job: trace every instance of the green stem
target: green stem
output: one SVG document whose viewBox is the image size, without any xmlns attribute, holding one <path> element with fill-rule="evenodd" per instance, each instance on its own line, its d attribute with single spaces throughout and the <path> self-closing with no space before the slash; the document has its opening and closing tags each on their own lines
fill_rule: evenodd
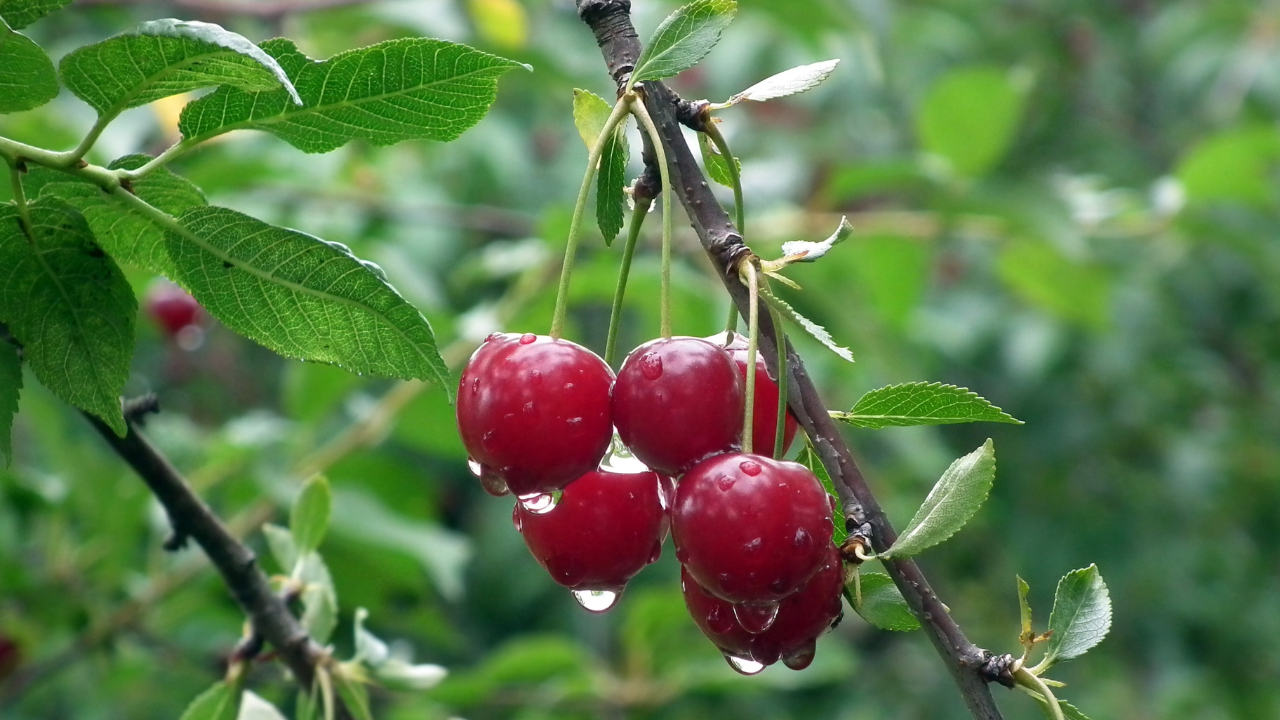
<svg viewBox="0 0 1280 720">
<path fill-rule="evenodd" d="M 759 287 L 756 266 L 749 258 L 741 268 L 745 273 L 750 297 L 748 346 L 744 413 L 742 449 L 744 453 L 753 453 L 753 422 L 757 355 L 759 330 Z"/>
<path fill-rule="evenodd" d="M 1041 679 L 1026 668 L 1019 668 L 1014 674 L 1014 679 L 1019 685 L 1033 690 L 1041 695 L 1047 706 L 1049 717 L 1053 720 L 1065 720 L 1060 704 L 1048 686 Z"/>
<path fill-rule="evenodd" d="M 671 185 L 665 150 L 662 139 L 643 102 L 639 101 L 632 104 L 633 112 L 649 136 L 656 156 L 661 178 L 661 194 L 663 213 L 662 255 L 661 266 L 660 315 L 661 337 L 671 338 L 670 283 L 672 230 Z"/>
<path fill-rule="evenodd" d="M 33 238 L 34 230 L 22 184 L 19 170 L 16 163 L 10 163 L 10 173 L 14 202 L 18 210 L 20 223 L 29 243 L 34 242 Z"/>
<path fill-rule="evenodd" d="M 709 119 L 704 123 L 706 135 L 714 144 L 724 160 L 731 180 L 734 193 L 735 207 L 735 223 L 739 234 L 745 237 L 745 224 L 743 195 L 740 177 L 736 161 L 731 152 L 727 143 L 713 120 Z"/>
<path fill-rule="evenodd" d="M 777 348 L 777 371 L 778 401 L 773 458 L 781 459 L 784 451 L 786 419 L 787 415 L 788 382 L 786 346 L 786 339 L 783 327 L 781 313 L 771 305 L 767 307 L 773 322 Z"/>
<path fill-rule="evenodd" d="M 736 304 L 731 300 L 729 306 L 729 311 L 725 327 L 725 333 L 726 337 L 725 342 L 726 346 L 732 342 L 733 336 L 736 330 L 738 320 L 738 316 Z"/>
<path fill-rule="evenodd" d="M 69 152 L 60 154 L 60 160 L 67 166 L 74 165 L 86 155 L 92 148 L 101 134 L 118 113 L 106 115 L 99 115 L 86 135 L 76 148 Z"/>
<path fill-rule="evenodd" d="M 599 136 L 590 151 L 586 170 L 575 205 L 568 237 L 550 333 L 551 337 L 558 339 L 562 334 L 568 298 L 568 288 L 575 257 L 588 194 L 601 156 L 608 139 L 629 108 L 634 104 L 632 95 L 624 95 L 614 107 Z"/>
<path fill-rule="evenodd" d="M 116 171 L 120 178 L 135 181 L 142 178 L 192 149 L 198 143 L 192 143 L 185 140 L 173 144 L 159 155 L 141 166 L 133 170 L 120 169 Z"/>
<path fill-rule="evenodd" d="M 625 244 L 612 306 L 607 341 L 604 358 L 606 364 L 612 366 L 616 350 L 616 344 L 621 318 L 622 306 L 634 251 L 645 217 L 652 205 L 651 197 L 635 201 Z"/>
</svg>

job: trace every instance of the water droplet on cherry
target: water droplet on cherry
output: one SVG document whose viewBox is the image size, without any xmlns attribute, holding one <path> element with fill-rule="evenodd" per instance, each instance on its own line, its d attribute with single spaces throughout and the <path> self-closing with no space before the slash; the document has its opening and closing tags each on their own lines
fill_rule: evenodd
<svg viewBox="0 0 1280 720">
<path fill-rule="evenodd" d="M 748 460 L 740 463 L 740 470 L 745 474 L 752 477 L 758 476 L 762 472 L 762 468 L 759 463 Z"/>
<path fill-rule="evenodd" d="M 662 357 L 655 353 L 646 353 L 640 359 L 640 368 L 642 376 L 649 380 L 656 380 L 662 376 L 663 372 L 663 364 Z"/>
<path fill-rule="evenodd" d="M 779 609 L 779 604 L 763 604 L 759 605 L 739 604 L 733 606 L 734 614 L 740 626 L 749 633 L 758 634 L 768 630 L 773 624 L 777 617 Z"/>
<path fill-rule="evenodd" d="M 725 634 L 731 632 L 734 628 L 736 624 L 733 614 L 724 610 L 724 606 L 718 604 L 707 614 L 707 626 L 713 633 L 720 634 Z"/>
<path fill-rule="evenodd" d="M 525 495 L 519 497 L 519 501 L 522 508 L 527 512 L 538 515 L 545 514 L 554 509 L 558 501 L 556 494 L 546 493 L 539 493 L 535 494 Z"/>
<path fill-rule="evenodd" d="M 816 650 L 816 644 L 812 639 L 798 649 L 790 653 L 783 658 L 783 663 L 789 668 L 793 670 L 802 670 L 808 667 L 812 662 L 815 656 Z"/>
<path fill-rule="evenodd" d="M 476 478 L 482 477 L 483 471 L 483 466 L 477 461 L 474 458 L 468 457 L 467 462 L 470 471 Z"/>
<path fill-rule="evenodd" d="M 748 658 L 737 657 L 726 653 L 724 656 L 729 665 L 737 672 L 743 675 L 754 675 L 759 673 L 765 668 L 764 664 L 755 661 Z"/>
<path fill-rule="evenodd" d="M 537 339 L 536 335 L 532 333 L 525 333 L 520 337 L 519 344 L 526 345 L 534 343 Z"/>
<path fill-rule="evenodd" d="M 572 596 L 584 609 L 594 613 L 604 613 L 613 607 L 621 593 L 610 590 L 571 590 Z"/>
<path fill-rule="evenodd" d="M 722 491 L 729 491 L 734 486 L 736 479 L 728 475 L 722 475 L 717 480 L 717 487 Z"/>
</svg>

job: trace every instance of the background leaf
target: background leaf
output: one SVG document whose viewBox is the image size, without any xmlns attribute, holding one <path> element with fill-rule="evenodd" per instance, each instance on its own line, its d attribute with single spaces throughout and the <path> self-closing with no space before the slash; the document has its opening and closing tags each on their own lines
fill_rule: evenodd
<svg viewBox="0 0 1280 720">
<path fill-rule="evenodd" d="M 337 624 L 339 608 L 335 585 L 328 567 L 319 553 L 312 551 L 298 555 L 298 564 L 293 574 L 305 584 L 302 594 L 303 613 L 300 622 L 314 640 L 321 645 L 328 643 Z"/>
<path fill-rule="evenodd" d="M 21 361 L 17 353 L 17 348 L 8 342 L 0 339 L 0 454 L 5 466 L 10 466 L 13 458 L 11 437 L 14 417 L 18 410 L 18 403 L 22 382 Z"/>
<path fill-rule="evenodd" d="M 0 22 L 0 113 L 9 113 L 27 111 L 41 106 L 53 99 L 58 93 L 59 89 L 56 72 L 49 57 L 39 45 L 25 36 L 6 27 Z"/>
<path fill-rule="evenodd" d="M 831 74 L 839 63 L 840 59 L 832 59 L 815 63 L 797 66 L 771 76 L 732 96 L 727 102 L 732 105 L 742 101 L 753 101 L 762 102 L 768 100 L 797 94 L 817 87 Z"/>
<path fill-rule="evenodd" d="M 328 528 L 332 504 L 332 496 L 328 481 L 322 476 L 316 476 L 306 483 L 292 508 L 290 519 L 290 529 L 298 552 L 305 553 L 315 550 L 319 547 Z"/>
<path fill-rule="evenodd" d="M 130 286 L 115 263 L 97 246 L 83 217 L 58 200 L 41 198 L 29 205 L 34 235 L 29 239 L 20 227 L 17 208 L 12 204 L 0 205 L 0 317 L 24 348 L 24 358 L 42 384 L 67 403 L 96 415 L 120 435 L 126 431 L 120 400 L 133 349 L 137 304 Z"/>
<path fill-rule="evenodd" d="M 697 138 L 703 161 L 708 177 L 719 184 L 729 187 L 733 186 L 732 178 L 729 172 L 728 163 L 711 142 L 708 136 L 704 133 L 698 133 Z M 741 161 L 735 157 L 733 161 L 737 170 L 741 173 Z"/>
<path fill-rule="evenodd" d="M 936 82 L 923 101 L 917 121 L 921 144 L 924 150 L 946 159 L 958 175 L 979 176 L 991 169 L 1003 156 L 1011 143 L 1021 118 L 1025 93 L 1010 71 L 992 67 L 969 67 L 951 71 Z"/>
<path fill-rule="evenodd" d="M 334 683 L 341 698 L 354 720 L 374 720 L 370 708 L 367 688 L 360 682 L 352 677 L 350 672 L 345 670 L 334 673 Z"/>
<path fill-rule="evenodd" d="M 452 389 L 448 370 L 438 353 L 432 329 L 424 317 L 384 281 L 379 270 L 354 257 L 345 247 L 293 230 L 276 227 L 226 208 L 207 207 L 188 210 L 179 220 L 181 227 L 167 231 L 168 250 L 179 277 L 205 309 L 231 328 L 286 356 L 335 364 L 357 373 L 432 380 Z"/>
<path fill-rule="evenodd" d="M 1273 126 L 1265 124 L 1231 129 L 1209 136 L 1189 149 L 1178 163 L 1175 173 L 1185 192 L 1188 201 L 1194 203 L 1233 202 L 1262 208 L 1277 201 L 1277 191 L 1273 180 L 1275 168 L 1280 164 L 1280 136 Z"/>
<path fill-rule="evenodd" d="M 632 75 L 632 82 L 662 79 L 673 76 L 698 63 L 719 41 L 721 33 L 732 20 L 737 8 L 735 0 L 695 0 L 673 12 L 659 26 L 644 47 Z"/>
<path fill-rule="evenodd" d="M 1095 564 L 1066 574 L 1058 583 L 1048 629 L 1053 633 L 1048 642 L 1045 657 L 1041 664 L 1047 667 L 1059 661 L 1071 659 L 1080 656 L 1099 643 L 1108 634 L 1111 624 L 1111 605 L 1108 589 Z"/>
<path fill-rule="evenodd" d="M 860 572 L 860 588 L 862 603 L 854 609 L 863 619 L 880 629 L 894 631 L 908 631 L 920 629 L 920 622 L 911 612 L 905 600 L 889 576 L 882 573 L 874 573 Z M 848 589 L 851 597 L 856 597 L 851 583 Z"/>
<path fill-rule="evenodd" d="M 0 0 L 0 17 L 12 28 L 16 30 L 24 28 L 44 16 L 56 11 L 69 4 L 72 0 Z"/>
<path fill-rule="evenodd" d="M 241 694 L 240 688 L 229 685 L 223 681 L 219 681 L 196 698 L 186 709 L 181 716 L 180 720 L 235 720 L 238 714 Z"/>
<path fill-rule="evenodd" d="M 981 397 L 965 388 L 933 382 L 915 382 L 883 387 L 864 394 L 849 413 L 834 413 L 832 417 L 856 427 L 879 429 L 879 428 L 978 422 L 1022 423 Z"/>
<path fill-rule="evenodd" d="M 1095 330 L 1105 329 L 1110 323 L 1110 277 L 1104 268 L 1097 264 L 1073 261 L 1044 241 L 1020 240 L 1009 243 L 1001 250 L 997 266 L 1001 278 L 1005 284 L 1027 300 L 1061 319 Z"/>
<path fill-rule="evenodd" d="M 255 92 L 226 86 L 190 104 L 183 110 L 178 126 L 185 140 L 200 141 L 238 128 L 268 131 L 303 151 L 313 153 L 332 151 L 357 138 L 380 147 L 411 139 L 452 140 L 481 119 L 495 100 L 497 76 L 522 64 L 446 41 L 416 38 L 386 41 L 369 47 L 349 51 L 320 62 L 310 60 L 287 38 L 264 42 L 261 48 L 281 63 L 303 100 L 303 107 L 295 107 L 283 89 Z"/>
<path fill-rule="evenodd" d="M 896 541 L 881 557 L 910 557 L 949 538 L 965 525 L 985 500 L 993 483 L 995 471 L 995 455 L 992 441 L 988 439 L 980 448 L 958 459 L 948 467 Z"/>
<path fill-rule="evenodd" d="M 246 38 L 210 23 L 164 19 L 143 23 L 132 30 L 95 44 L 82 47 L 65 56 L 60 63 L 61 80 L 77 96 L 96 109 L 100 115 L 110 117 L 125 109 L 144 105 L 158 99 L 206 87 L 231 86 L 248 90 L 266 90 L 279 87 L 282 95 L 299 103 L 296 92 L 279 64 Z"/>
</svg>

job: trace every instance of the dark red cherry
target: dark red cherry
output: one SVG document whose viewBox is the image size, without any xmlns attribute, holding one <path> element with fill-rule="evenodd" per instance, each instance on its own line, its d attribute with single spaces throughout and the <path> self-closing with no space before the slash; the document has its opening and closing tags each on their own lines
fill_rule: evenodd
<svg viewBox="0 0 1280 720">
<path fill-rule="evenodd" d="M 672 532 L 678 558 L 698 583 L 718 597 L 734 603 L 763 606 L 780 601 L 804 585 L 826 563 L 833 530 L 829 497 L 816 477 L 803 465 L 752 454 L 732 453 L 709 458 L 691 468 L 679 482 L 672 510 Z"/>
<path fill-rule="evenodd" d="M 629 354 L 618 374 L 612 396 L 613 419 L 622 440 L 638 459 L 659 473 L 675 476 L 703 458 L 735 448 L 740 441 L 744 401 L 742 378 L 727 351 L 711 342 L 690 336 L 654 340 L 639 346 Z"/>
<path fill-rule="evenodd" d="M 686 568 L 682 568 L 682 589 L 686 605 L 696 625 L 725 655 L 735 670 L 749 674 L 782 659 L 787 666 L 799 671 L 813 661 L 816 638 L 832 627 L 842 613 L 841 595 L 843 582 L 843 567 L 838 549 L 829 544 L 826 564 L 799 590 L 781 601 L 774 620 L 769 628 L 759 633 L 749 633 L 739 624 L 735 613 L 741 608 L 716 597 L 699 585 Z"/>
<path fill-rule="evenodd" d="M 473 461 L 472 470 L 487 478 L 486 490 L 500 492 L 494 480 L 500 479 L 517 495 L 551 492 L 596 469 L 611 441 L 613 429 L 608 403 L 614 373 L 596 354 L 574 343 L 544 336 L 495 333 L 473 354 L 461 376 L 456 410 L 459 433 Z"/>
<path fill-rule="evenodd" d="M 585 592 L 610 593 L 609 601 L 617 598 L 628 581 L 644 567 L 657 560 L 669 528 L 668 503 L 673 490 L 671 481 L 652 472 L 620 473 L 602 469 L 585 474 L 565 487 L 559 500 L 553 503 L 549 494 L 517 502 L 513 512 L 513 521 L 533 556 L 548 572 L 556 583 L 575 590 L 581 602 Z M 591 610 L 591 602 L 583 602 Z"/>
<path fill-rule="evenodd" d="M 148 290 L 145 304 L 148 314 L 169 337 L 175 337 L 185 328 L 199 324 L 203 316 L 203 310 L 197 301 L 183 289 L 172 283 L 162 279 L 152 284 Z"/>
<path fill-rule="evenodd" d="M 764 358 L 766 352 L 776 352 L 776 348 L 759 347 L 757 353 L 752 442 L 753 451 L 758 454 L 772 456 L 775 440 L 779 394 L 778 384 L 768 372 Z M 705 338 L 720 344 L 727 349 L 737 365 L 745 383 L 748 348 L 748 339 L 739 333 L 734 333 L 728 345 L 724 346 L 725 333 Z M 798 426 L 795 418 L 788 410 L 784 423 L 784 442 L 782 450 L 784 455 L 794 439 Z"/>
</svg>

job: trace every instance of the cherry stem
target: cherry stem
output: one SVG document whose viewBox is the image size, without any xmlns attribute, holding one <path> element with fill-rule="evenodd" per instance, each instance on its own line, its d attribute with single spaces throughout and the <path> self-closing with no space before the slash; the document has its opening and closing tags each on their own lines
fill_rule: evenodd
<svg viewBox="0 0 1280 720">
<path fill-rule="evenodd" d="M 745 238 L 746 234 L 745 230 L 744 207 L 742 187 L 737 163 L 729 148 L 727 142 L 712 119 L 708 118 L 704 125 L 704 131 L 713 143 L 725 162 L 727 171 L 731 180 L 735 204 L 735 223 L 739 234 Z"/>
<path fill-rule="evenodd" d="M 670 294 L 671 255 L 672 231 L 671 185 L 663 141 L 643 102 L 632 102 L 631 109 L 650 138 L 656 156 L 661 178 L 661 193 L 663 221 L 660 302 L 660 330 L 661 337 L 668 339 L 672 336 L 671 323 Z"/>
<path fill-rule="evenodd" d="M 782 323 L 781 313 L 770 304 L 768 307 L 774 328 L 777 352 L 777 365 L 779 377 L 776 382 L 778 389 L 778 402 L 773 457 L 781 459 L 784 451 L 785 437 L 785 428 L 787 413 L 787 398 L 788 392 L 787 373 L 786 338 Z"/>
<path fill-rule="evenodd" d="M 586 171 L 575 204 L 568 237 L 550 333 L 551 338 L 558 339 L 562 336 L 568 297 L 568 290 L 588 194 L 605 146 L 619 123 L 633 104 L 634 96 L 627 93 L 617 102 L 589 153 Z"/>
<path fill-rule="evenodd" d="M 1046 715 L 1053 720 L 1065 720 L 1060 704 L 1046 683 L 1040 678 L 1025 668 L 1019 668 L 1014 674 L 1015 681 L 1018 685 L 1031 690 L 1039 694 L 1046 705 Z"/>
<path fill-rule="evenodd" d="M 745 273 L 750 297 L 748 348 L 746 363 L 746 381 L 742 447 L 743 453 L 753 453 L 753 415 L 755 387 L 758 337 L 759 333 L 759 287 L 756 267 L 751 256 L 741 266 L 741 272 Z"/>
<path fill-rule="evenodd" d="M 736 329 L 738 320 L 738 314 L 736 305 L 731 300 L 727 319 L 725 327 L 726 339 L 725 341 L 726 345 L 732 341 L 733 335 Z"/>
<path fill-rule="evenodd" d="M 628 234 L 624 248 L 612 306 L 606 347 L 604 357 L 605 363 L 612 367 L 616 350 L 616 344 L 621 318 L 622 306 L 634 251 L 644 220 L 652 205 L 652 198 L 643 198 L 635 201 L 628 230 Z"/>
</svg>

